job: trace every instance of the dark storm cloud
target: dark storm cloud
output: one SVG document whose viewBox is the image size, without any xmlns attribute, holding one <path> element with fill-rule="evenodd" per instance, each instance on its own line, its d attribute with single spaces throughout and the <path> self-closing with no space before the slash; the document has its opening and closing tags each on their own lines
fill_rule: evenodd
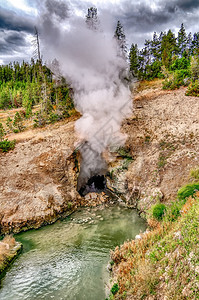
<svg viewBox="0 0 199 300">
<path fill-rule="evenodd" d="M 21 56 L 25 57 L 27 52 L 30 48 L 30 44 L 26 38 L 28 34 L 34 34 L 34 17 L 31 16 L 16 10 L 17 11 L 7 9 L 0 6 L 0 53 L 2 56 L 4 62 L 6 61 L 6 57 L 12 57 L 13 55 L 13 60 L 17 60 Z"/>
<path fill-rule="evenodd" d="M 149 6 L 143 4 L 140 4 L 136 5 L 129 5 L 128 9 L 126 9 L 123 13 L 121 18 L 118 14 L 118 18 L 122 19 L 126 28 L 133 28 L 138 32 L 142 33 L 143 32 L 145 33 L 150 31 L 153 30 L 154 26 L 161 25 L 167 23 L 171 20 L 172 16 L 171 15 L 168 11 L 162 10 L 154 10 Z"/>
<path fill-rule="evenodd" d="M 29 33 L 33 33 L 34 31 L 34 24 L 33 19 L 29 16 L 24 15 L 20 15 L 15 12 L 11 10 L 5 9 L 1 7 L 0 8 L 0 29 L 12 30 L 19 31 L 23 31 Z"/>
<path fill-rule="evenodd" d="M 163 0 L 151 2 L 152 1 L 141 1 L 135 2 L 127 0 L 122 2 L 121 2 L 120 6 L 113 8 L 113 13 L 116 18 L 121 21 L 124 26 L 127 38 L 131 42 L 138 43 L 139 45 L 141 40 L 143 45 L 145 38 L 151 38 L 154 31 L 158 32 L 162 31 L 166 31 L 169 29 L 176 31 L 176 29 L 180 28 L 181 23 L 184 23 L 186 30 L 190 32 L 194 24 L 196 24 L 198 16 L 197 14 L 199 9 L 199 0 L 183 0 L 163 1 Z"/>
<path fill-rule="evenodd" d="M 19 32 L 2 30 L 0 32 L 0 53 L 4 55 L 9 54 L 9 55 L 20 50 L 22 48 L 27 46 L 27 43 L 24 34 Z"/>
<path fill-rule="evenodd" d="M 168 10 L 174 10 L 174 11 L 178 9 L 181 10 L 183 10 L 185 12 L 189 12 L 194 10 L 195 9 L 199 7 L 199 0 L 176 0 L 171 3 L 167 2 L 166 4 L 166 8 L 168 8 Z"/>
</svg>

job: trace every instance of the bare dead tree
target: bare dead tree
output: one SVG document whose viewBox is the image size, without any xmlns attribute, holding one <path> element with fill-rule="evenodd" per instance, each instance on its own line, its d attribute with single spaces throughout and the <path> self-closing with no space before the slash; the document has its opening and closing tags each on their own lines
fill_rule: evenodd
<svg viewBox="0 0 199 300">
<path fill-rule="evenodd" d="M 37 27 L 35 25 L 34 29 L 35 29 L 34 37 L 32 43 L 34 47 L 34 50 L 33 55 L 34 59 L 39 59 L 37 60 L 41 61 L 41 57 L 40 46 L 39 35 Z"/>
</svg>

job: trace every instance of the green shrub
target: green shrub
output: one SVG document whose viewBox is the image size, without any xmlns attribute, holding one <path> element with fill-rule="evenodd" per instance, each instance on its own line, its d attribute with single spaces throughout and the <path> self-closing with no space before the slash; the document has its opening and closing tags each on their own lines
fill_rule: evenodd
<svg viewBox="0 0 199 300">
<path fill-rule="evenodd" d="M 2 123 L 0 123 L 0 141 L 2 141 L 4 136 L 5 136 L 5 131 Z"/>
<path fill-rule="evenodd" d="M 14 117 L 13 125 L 14 129 L 14 130 L 12 131 L 17 130 L 17 132 L 19 132 L 23 131 L 25 127 L 23 125 L 23 113 L 16 112 L 15 116 Z"/>
<path fill-rule="evenodd" d="M 198 55 L 195 55 L 191 57 L 191 79 L 194 81 L 199 79 L 199 60 Z"/>
<path fill-rule="evenodd" d="M 36 112 L 35 115 L 35 119 L 33 119 L 33 127 L 42 127 L 46 125 L 47 120 L 46 120 L 47 118 L 45 114 L 40 111 L 41 112 Z"/>
<path fill-rule="evenodd" d="M 156 204 L 155 204 L 152 209 L 152 213 L 153 217 L 157 219 L 158 220 L 162 220 L 164 214 L 166 210 L 166 206 L 164 204 L 160 203 Z"/>
<path fill-rule="evenodd" d="M 10 141 L 8 139 L 4 139 L 6 140 L 0 141 L 0 150 L 3 152 L 8 152 L 10 150 L 14 149 L 16 142 L 16 140 Z"/>
<path fill-rule="evenodd" d="M 198 192 L 199 188 L 199 182 L 195 183 L 191 183 L 186 185 L 179 189 L 177 195 L 180 200 L 184 200 L 189 197 L 194 195 L 197 190 Z"/>
<path fill-rule="evenodd" d="M 123 158 L 129 160 L 133 160 L 132 156 L 129 149 L 123 147 L 119 147 L 117 150 L 118 154 Z"/>
<path fill-rule="evenodd" d="M 190 59 L 188 58 L 183 57 L 181 58 L 177 58 L 171 66 L 170 69 L 171 70 L 173 71 L 176 70 L 188 69 L 188 68 L 190 65 Z"/>
<path fill-rule="evenodd" d="M 187 89 L 186 94 L 188 96 L 199 96 L 199 80 L 195 80 L 197 81 L 190 83 Z"/>
<path fill-rule="evenodd" d="M 181 202 L 177 201 L 179 202 L 172 202 L 170 206 L 167 209 L 166 219 L 173 222 L 174 221 L 179 217 L 181 213 L 181 209 L 184 203 L 185 202 L 179 201 Z"/>
<path fill-rule="evenodd" d="M 111 293 L 114 295 L 119 291 L 119 287 L 117 283 L 114 283 L 111 289 Z"/>
<path fill-rule="evenodd" d="M 59 119 L 60 121 L 60 116 L 58 114 L 51 112 L 48 117 L 48 121 L 51 123 L 54 123 L 58 121 Z"/>
<path fill-rule="evenodd" d="M 186 78 L 190 78 L 191 76 L 190 70 L 188 69 L 182 69 L 180 70 L 175 70 L 172 74 L 169 79 L 165 79 L 165 81 L 163 81 L 163 89 L 168 89 L 172 90 L 177 89 L 181 86 L 186 86 L 187 84 Z"/>
<path fill-rule="evenodd" d="M 12 120 L 10 117 L 7 117 L 6 124 L 7 129 L 12 132 L 13 131 L 13 127 Z"/>
</svg>

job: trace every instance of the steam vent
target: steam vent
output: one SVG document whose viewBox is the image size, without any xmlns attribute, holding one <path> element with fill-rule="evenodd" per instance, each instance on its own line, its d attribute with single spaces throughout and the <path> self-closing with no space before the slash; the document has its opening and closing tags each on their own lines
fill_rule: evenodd
<svg viewBox="0 0 199 300">
<path fill-rule="evenodd" d="M 104 175 L 95 175 L 89 179 L 85 185 L 81 186 L 81 187 L 78 191 L 81 196 L 85 196 L 88 193 L 92 192 L 99 193 L 105 190 L 106 188 L 106 179 Z"/>
<path fill-rule="evenodd" d="M 80 171 L 77 182 L 77 190 L 82 197 L 91 192 L 98 193 L 99 193 L 105 190 L 107 186 L 106 184 L 106 180 L 105 175 L 107 171 L 107 166 L 106 162 L 102 156 L 102 153 L 101 153 L 95 150 L 97 149 L 93 149 L 92 145 L 86 141 L 85 141 L 79 149 L 81 156 L 80 167 Z"/>
</svg>

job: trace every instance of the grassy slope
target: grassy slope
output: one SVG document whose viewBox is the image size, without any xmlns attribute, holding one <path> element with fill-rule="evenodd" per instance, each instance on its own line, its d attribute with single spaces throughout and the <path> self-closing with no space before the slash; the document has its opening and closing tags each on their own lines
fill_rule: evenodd
<svg viewBox="0 0 199 300">
<path fill-rule="evenodd" d="M 198 241 L 199 233 L 199 194 L 195 199 L 190 197 L 181 210 L 181 215 L 174 223 L 166 220 L 161 223 L 150 219 L 149 223 L 155 228 L 153 230 L 143 234 L 142 239 L 126 242 L 121 247 L 117 247 L 110 257 L 114 263 L 113 272 L 113 281 L 118 283 L 119 290 L 115 295 L 111 295 L 109 299 L 165 299 L 169 300 L 180 299 L 199 299 L 199 245 Z"/>
</svg>

